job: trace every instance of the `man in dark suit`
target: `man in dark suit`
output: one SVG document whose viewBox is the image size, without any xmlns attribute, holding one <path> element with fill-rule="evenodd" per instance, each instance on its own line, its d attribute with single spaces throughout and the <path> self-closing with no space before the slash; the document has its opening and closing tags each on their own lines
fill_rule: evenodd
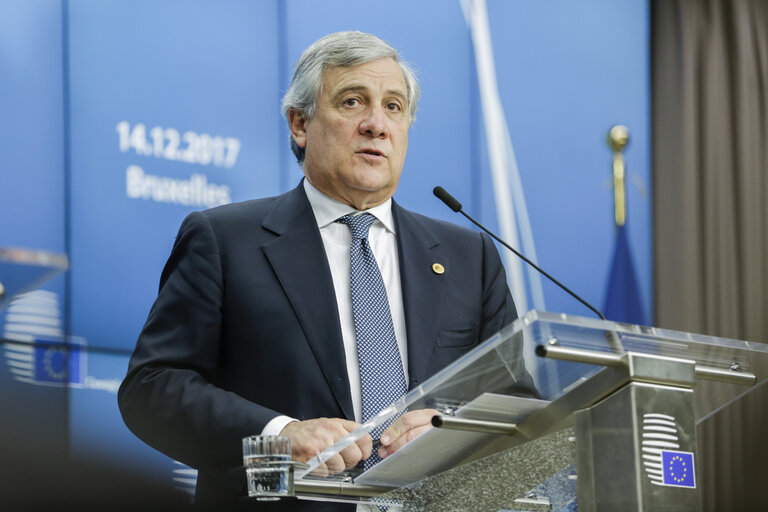
<svg viewBox="0 0 768 512">
<path fill-rule="evenodd" d="M 384 285 L 405 388 L 414 387 L 517 317 L 498 254 L 488 236 L 407 211 L 392 200 L 402 170 L 419 93 L 413 74 L 389 45 L 371 35 L 348 31 L 324 37 L 307 49 L 299 61 L 282 107 L 290 128 L 292 146 L 306 177 L 296 189 L 275 197 L 228 205 L 189 215 L 182 225 L 162 276 L 159 294 L 139 339 L 118 397 L 127 426 L 146 442 L 174 458 L 199 469 L 196 500 L 220 508 L 245 496 L 245 478 L 230 471 L 241 463 L 241 437 L 260 433 L 290 436 L 293 458 L 304 462 L 359 426 L 365 383 L 361 383 L 350 292 L 350 229 L 336 219 L 365 212 L 375 217 L 368 236 Z M 427 428 L 433 411 L 409 411 L 383 433 L 377 455 L 385 458 Z M 372 439 L 366 436 L 326 464 L 333 471 L 352 467 L 372 454 Z M 290 503 L 288 509 L 323 507 L 313 502 Z"/>
</svg>

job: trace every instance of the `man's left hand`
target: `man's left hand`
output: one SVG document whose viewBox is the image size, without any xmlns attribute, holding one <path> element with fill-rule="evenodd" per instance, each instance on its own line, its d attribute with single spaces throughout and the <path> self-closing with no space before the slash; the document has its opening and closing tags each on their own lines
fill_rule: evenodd
<svg viewBox="0 0 768 512">
<path fill-rule="evenodd" d="M 378 450 L 378 454 L 382 459 L 391 455 L 408 443 L 432 427 L 431 422 L 432 417 L 441 413 L 433 409 L 422 409 L 410 411 L 401 416 L 388 428 L 383 432 L 380 439 L 381 445 Z"/>
</svg>

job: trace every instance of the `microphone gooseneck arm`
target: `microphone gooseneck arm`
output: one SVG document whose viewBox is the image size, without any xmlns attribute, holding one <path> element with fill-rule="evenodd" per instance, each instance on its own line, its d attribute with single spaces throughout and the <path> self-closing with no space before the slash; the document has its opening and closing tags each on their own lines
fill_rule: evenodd
<svg viewBox="0 0 768 512">
<path fill-rule="evenodd" d="M 434 195 L 455 212 L 460 213 L 490 236 L 538 271 L 593 312 L 604 321 L 606 319 L 603 314 L 563 284 L 496 235 L 462 210 L 462 204 L 444 189 L 440 186 L 436 186 L 433 190 Z"/>
</svg>

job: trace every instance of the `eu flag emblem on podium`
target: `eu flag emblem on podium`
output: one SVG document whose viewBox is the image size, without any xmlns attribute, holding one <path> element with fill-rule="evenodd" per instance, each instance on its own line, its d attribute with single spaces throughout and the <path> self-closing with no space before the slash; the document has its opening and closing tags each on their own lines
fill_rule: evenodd
<svg viewBox="0 0 768 512">
<path fill-rule="evenodd" d="M 663 484 L 669 486 L 673 486 L 695 488 L 695 479 L 694 456 L 692 452 L 682 452 L 678 451 L 662 450 Z"/>
</svg>

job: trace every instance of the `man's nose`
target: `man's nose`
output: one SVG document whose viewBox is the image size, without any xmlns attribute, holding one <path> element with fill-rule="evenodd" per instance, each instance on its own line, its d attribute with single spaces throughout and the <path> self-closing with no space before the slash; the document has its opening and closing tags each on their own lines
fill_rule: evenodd
<svg viewBox="0 0 768 512">
<path fill-rule="evenodd" d="M 361 134 L 368 135 L 377 138 L 385 137 L 388 133 L 387 124 L 387 118 L 383 108 L 379 106 L 372 106 L 366 110 L 364 116 L 359 125 L 359 130 Z"/>
</svg>

